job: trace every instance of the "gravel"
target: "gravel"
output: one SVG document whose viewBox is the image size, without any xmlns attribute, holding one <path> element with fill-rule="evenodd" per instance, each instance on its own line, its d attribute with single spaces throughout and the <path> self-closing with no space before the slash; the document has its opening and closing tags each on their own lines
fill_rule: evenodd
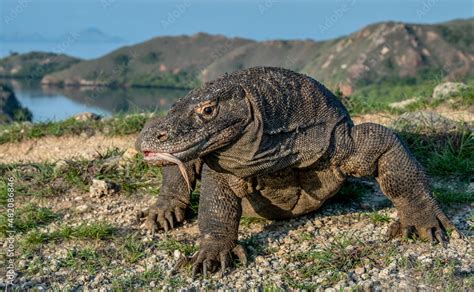
<svg viewBox="0 0 474 292">
<path fill-rule="evenodd" d="M 167 234 L 161 231 L 152 236 L 144 231 L 135 220 L 135 213 L 155 200 L 147 195 L 128 197 L 119 195 L 99 197 L 92 197 L 87 192 L 63 198 L 54 198 L 43 203 L 64 214 L 61 223 L 73 225 L 86 221 L 107 221 L 119 230 L 110 240 L 85 241 L 71 240 L 49 243 L 31 253 L 23 253 L 17 257 L 16 268 L 19 273 L 16 284 L 22 288 L 99 289 L 111 290 L 118 287 L 166 288 L 202 289 L 240 289 L 263 288 L 293 289 L 318 288 L 322 291 L 345 291 L 349 289 L 360 289 L 378 291 L 389 289 L 421 289 L 434 290 L 459 285 L 460 289 L 474 289 L 472 277 L 474 267 L 472 222 L 469 218 L 473 205 L 449 208 L 448 214 L 468 238 L 451 240 L 447 248 L 422 242 L 395 240 L 384 242 L 388 222 L 372 222 L 361 202 L 353 201 L 344 204 L 328 203 L 317 212 L 287 221 L 271 221 L 241 226 L 239 240 L 246 245 L 250 256 L 247 268 L 238 264 L 221 279 L 215 274 L 206 279 L 200 276 L 193 281 L 190 277 L 190 269 L 185 267 L 177 272 L 172 271 L 173 265 L 184 256 L 183 251 L 173 247 L 159 248 L 160 244 L 168 242 L 193 244 L 198 238 L 197 222 L 194 217 Z M 122 241 L 132 234 L 144 245 L 143 255 L 135 262 L 127 262 L 122 256 Z M 70 253 L 91 246 L 101 257 L 92 261 L 92 267 L 84 267 L 80 258 L 71 263 Z M 397 217 L 395 209 L 388 207 L 377 211 L 391 218 Z M 318 260 L 317 254 L 328 250 L 333 258 L 328 262 Z M 39 229 L 50 231 L 57 229 L 58 223 L 53 223 Z M 365 205 L 370 204 L 370 196 L 363 199 Z M 63 210 L 56 206 L 67 206 Z M 372 206 L 377 207 L 377 199 Z M 341 240 L 346 242 L 339 247 Z M 353 260 L 353 264 L 345 264 Z"/>
</svg>

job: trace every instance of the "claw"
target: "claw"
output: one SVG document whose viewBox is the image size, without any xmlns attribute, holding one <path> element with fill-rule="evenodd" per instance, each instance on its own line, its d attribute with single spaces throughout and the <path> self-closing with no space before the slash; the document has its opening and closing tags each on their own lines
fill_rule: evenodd
<svg viewBox="0 0 474 292">
<path fill-rule="evenodd" d="M 178 207 L 176 207 L 175 210 L 175 215 L 177 222 L 182 222 L 184 219 L 185 215 L 182 209 Z"/>
<path fill-rule="evenodd" d="M 389 225 L 389 227 L 386 233 L 386 240 L 384 241 L 389 241 L 396 237 L 396 236 L 400 234 L 401 226 L 401 225 L 400 221 L 397 220 Z"/>
<path fill-rule="evenodd" d="M 165 216 L 165 217 L 167 220 L 172 230 L 173 228 L 174 230 L 174 223 L 173 216 L 171 212 L 167 212 Z"/>
<path fill-rule="evenodd" d="M 208 268 L 208 261 L 207 259 L 203 261 L 203 269 L 202 273 L 204 278 L 207 278 Z"/>
<path fill-rule="evenodd" d="M 153 236 L 154 234 L 154 233 L 157 229 L 158 226 L 156 224 L 156 213 L 152 213 L 146 217 L 145 222 L 145 228 L 152 233 Z"/>
<path fill-rule="evenodd" d="M 435 238 L 434 234 L 433 233 L 433 228 L 428 228 L 426 231 L 426 233 L 427 237 L 430 242 L 432 246 L 436 245 L 437 241 Z"/>
<path fill-rule="evenodd" d="M 196 279 L 197 269 L 198 271 L 198 266 L 196 263 L 194 266 L 193 264 L 192 275 L 191 277 L 193 281 Z"/>
<path fill-rule="evenodd" d="M 166 233 L 169 229 L 169 228 L 167 220 L 166 220 L 163 212 L 159 212 L 158 216 L 157 217 L 159 223 L 163 228 L 165 231 Z"/>
<path fill-rule="evenodd" d="M 178 270 L 186 265 L 190 262 L 190 259 L 188 257 L 181 255 L 181 256 L 177 261 L 173 268 L 172 267 L 172 272 L 174 272 Z"/>
<path fill-rule="evenodd" d="M 238 245 L 234 247 L 232 251 L 239 259 L 241 263 L 245 266 L 247 265 L 247 254 L 245 250 L 241 245 Z"/>
<path fill-rule="evenodd" d="M 192 278 L 194 280 L 199 268 L 203 262 L 205 258 L 205 253 L 201 251 L 200 251 L 194 255 L 192 259 L 193 263 Z"/>
<path fill-rule="evenodd" d="M 230 256 L 228 252 L 224 253 L 221 253 L 220 256 L 221 269 L 220 273 L 220 277 L 223 277 L 225 274 L 228 267 L 229 265 L 230 267 Z"/>
<path fill-rule="evenodd" d="M 147 216 L 148 214 L 148 209 L 146 210 L 140 210 L 136 212 L 136 222 L 139 223 L 140 223 L 141 219 Z"/>
<path fill-rule="evenodd" d="M 441 243 L 445 249 L 447 246 L 447 239 L 444 234 L 440 229 L 436 229 L 435 232 L 435 236 L 439 243 Z"/>
<path fill-rule="evenodd" d="M 414 230 L 413 226 L 407 226 L 403 228 L 402 229 L 402 237 L 408 239 L 412 238 L 412 237 Z"/>
</svg>

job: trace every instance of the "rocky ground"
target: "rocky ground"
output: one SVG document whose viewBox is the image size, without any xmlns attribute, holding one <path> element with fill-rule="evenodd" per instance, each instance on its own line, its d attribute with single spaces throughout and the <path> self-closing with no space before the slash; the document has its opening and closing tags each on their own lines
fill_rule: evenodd
<svg viewBox="0 0 474 292">
<path fill-rule="evenodd" d="M 44 200 L 39 204 L 61 214 L 61 220 L 40 228 L 39 232 L 52 233 L 60 229 L 62 225 L 77 226 L 86 222 L 106 222 L 116 230 L 106 239 L 71 239 L 48 242 L 39 246 L 26 246 L 24 251 L 17 257 L 18 285 L 23 288 L 48 287 L 61 289 L 107 289 L 140 287 L 245 289 L 254 288 L 318 288 L 334 291 L 344 288 L 371 290 L 408 290 L 412 289 L 433 290 L 446 289 L 456 291 L 474 289 L 473 273 L 474 265 L 472 241 L 473 235 L 472 204 L 447 209 L 449 216 L 460 230 L 468 236 L 466 241 L 453 235 L 446 249 L 440 245 L 432 246 L 427 242 L 404 241 L 399 238 L 385 243 L 385 234 L 390 220 L 396 217 L 396 212 L 370 182 L 364 185 L 369 191 L 359 198 L 342 202 L 334 200 L 315 213 L 293 220 L 270 222 L 243 218 L 239 240 L 246 245 L 250 255 L 250 261 L 247 268 L 236 262 L 236 268 L 223 278 L 219 278 L 215 275 L 207 279 L 191 280 L 189 267 L 173 274 L 172 267 L 183 254 L 190 255 L 195 249 L 195 242 L 198 236 L 196 220 L 192 218 L 183 225 L 169 233 L 146 234 L 135 219 L 135 212 L 150 205 L 154 199 L 148 196 L 127 197 L 118 195 L 91 198 L 89 193 L 71 194 L 67 197 Z"/>
<path fill-rule="evenodd" d="M 390 222 L 397 216 L 397 212 L 379 191 L 373 181 L 352 181 L 334 198 L 314 213 L 287 221 L 268 221 L 251 218 L 242 218 L 239 239 L 249 252 L 249 262 L 246 267 L 235 260 L 233 269 L 221 279 L 218 275 L 192 280 L 189 266 L 173 272 L 173 267 L 180 257 L 192 255 L 197 249 L 196 240 L 198 236 L 195 205 L 189 212 L 187 222 L 168 233 L 147 234 L 134 215 L 154 202 L 156 192 L 149 180 L 155 178 L 159 183 L 159 173 L 143 172 L 143 186 L 114 192 L 98 192 L 89 188 L 94 182 L 75 188 L 62 189 L 62 184 L 77 183 L 69 175 L 74 168 L 70 161 L 84 161 L 87 171 L 94 167 L 93 161 L 102 159 L 97 153 L 114 146 L 124 151 L 133 145 L 134 135 L 113 137 L 91 136 L 48 137 L 16 143 L 0 145 L 1 163 L 34 162 L 36 166 L 15 166 L 21 174 L 16 179 L 29 180 L 29 186 L 40 186 L 48 190 L 37 194 L 19 195 L 16 203 L 25 215 L 22 231 L 15 235 L 15 254 L 16 287 L 24 289 L 43 288 L 82 290 L 97 289 L 163 288 L 208 289 L 318 289 L 326 291 L 434 290 L 469 291 L 474 290 L 474 218 L 472 198 L 474 184 L 471 179 L 467 192 L 472 196 L 465 203 L 456 202 L 443 204 L 443 209 L 466 238 L 461 238 L 453 231 L 447 247 L 406 239 L 385 240 L 385 233 Z M 128 151 L 116 159 L 107 159 L 106 168 L 110 160 L 121 176 L 134 167 L 127 167 L 127 156 L 133 151 Z M 386 124 L 393 118 L 386 115 L 380 116 L 355 117 L 356 122 L 374 121 Z M 60 173 L 62 167 L 71 167 L 68 171 L 56 176 L 43 169 L 45 160 L 52 162 L 51 170 Z M 0 283 L 5 283 L 5 266 L 0 266 Z M 107 169 L 94 172 L 100 186 L 101 173 L 105 176 Z M 22 192 L 23 183 L 17 180 L 18 192 Z M 10 175 L 16 170 L 10 169 L 3 174 Z M 84 175 L 79 168 L 77 175 Z M 46 181 L 43 176 L 53 177 Z M 1 254 L 2 260 L 6 259 L 5 254 Z M 3 249 L 8 247 L 4 240 Z"/>
</svg>

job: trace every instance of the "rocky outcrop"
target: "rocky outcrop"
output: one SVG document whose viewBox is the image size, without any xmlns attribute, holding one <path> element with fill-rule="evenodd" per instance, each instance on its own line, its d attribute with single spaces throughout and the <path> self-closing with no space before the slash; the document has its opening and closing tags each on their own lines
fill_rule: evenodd
<svg viewBox="0 0 474 292">
<path fill-rule="evenodd" d="M 30 111 L 26 108 L 22 107 L 11 88 L 5 85 L 0 84 L 0 124 L 4 124 L 9 123 L 15 121 L 31 121 L 32 115 Z"/>
<path fill-rule="evenodd" d="M 432 95 L 433 99 L 438 100 L 446 99 L 452 97 L 459 96 L 461 93 L 469 88 L 466 84 L 458 82 L 446 82 L 438 85 L 434 88 L 433 93 Z"/>
<path fill-rule="evenodd" d="M 396 119 L 390 126 L 400 132 L 408 132 L 422 134 L 433 134 L 444 133 L 457 132 L 470 128 L 464 122 L 456 121 L 447 118 L 435 112 L 429 111 L 417 111 L 413 112 L 408 112 L 403 114 Z"/>
</svg>

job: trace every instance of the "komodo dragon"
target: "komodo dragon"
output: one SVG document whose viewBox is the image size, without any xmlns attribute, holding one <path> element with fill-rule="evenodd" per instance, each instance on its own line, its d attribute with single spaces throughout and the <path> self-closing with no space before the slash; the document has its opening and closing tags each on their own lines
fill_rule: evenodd
<svg viewBox="0 0 474 292">
<path fill-rule="evenodd" d="M 446 243 L 445 229 L 456 229 L 442 211 L 429 190 L 428 179 L 423 169 L 393 131 L 378 124 L 370 123 L 354 125 L 347 111 L 335 95 L 314 79 L 285 69 L 269 67 L 255 67 L 228 74 L 191 91 L 175 103 L 165 118 L 158 118 L 150 120 L 140 134 L 136 144 L 148 163 L 164 166 L 171 165 L 163 168 L 163 187 L 155 205 L 141 213 L 149 229 L 156 230 L 160 224 L 166 231 L 184 220 L 184 211 L 190 202 L 190 193 L 196 184 L 196 180 L 201 179 L 198 219 L 200 250 L 193 256 L 193 278 L 197 272 L 215 271 L 220 267 L 223 273 L 229 265 L 231 253 L 237 254 L 242 261 L 246 261 L 245 251 L 237 242 L 239 223 L 242 214 L 270 219 L 290 218 L 314 211 L 337 192 L 348 176 L 359 177 L 374 176 L 383 192 L 393 203 L 399 213 L 399 220 L 391 225 L 388 232 L 390 237 L 416 235 L 432 242 Z"/>
</svg>

